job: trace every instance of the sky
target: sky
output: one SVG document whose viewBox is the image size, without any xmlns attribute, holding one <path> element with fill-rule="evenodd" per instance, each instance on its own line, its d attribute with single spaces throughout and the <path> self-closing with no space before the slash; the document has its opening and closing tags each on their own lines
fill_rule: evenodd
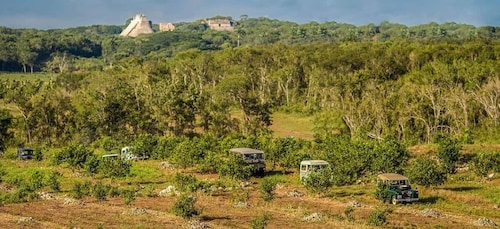
<svg viewBox="0 0 500 229">
<path fill-rule="evenodd" d="M 315 21 L 321 23 L 326 21 L 359 25 L 365 25 L 370 23 L 379 24 L 384 21 L 403 24 L 410 26 L 435 22 L 440 23 L 453 22 L 478 26 L 500 26 L 500 0 L 210 0 L 65 0 L 0 0 L 0 26 L 15 28 L 29 28 L 46 29 L 67 28 L 94 25 L 125 25 L 125 21 L 137 14 L 141 13 L 154 23 L 167 22 L 190 22 L 219 15 L 224 16 L 229 16 L 237 20 L 243 15 L 253 18 L 263 17 L 302 24 Z"/>
</svg>

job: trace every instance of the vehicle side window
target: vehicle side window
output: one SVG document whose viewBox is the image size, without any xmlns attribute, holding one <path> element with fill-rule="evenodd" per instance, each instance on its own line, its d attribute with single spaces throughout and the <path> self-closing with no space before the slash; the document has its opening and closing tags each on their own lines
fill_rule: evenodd
<svg viewBox="0 0 500 229">
<path fill-rule="evenodd" d="M 305 165 L 301 165 L 301 171 L 307 171 L 307 166 Z"/>
</svg>

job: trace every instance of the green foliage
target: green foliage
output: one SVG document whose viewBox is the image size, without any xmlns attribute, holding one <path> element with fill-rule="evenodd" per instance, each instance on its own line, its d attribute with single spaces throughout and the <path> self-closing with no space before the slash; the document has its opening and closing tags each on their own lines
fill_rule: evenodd
<svg viewBox="0 0 500 229">
<path fill-rule="evenodd" d="M 322 193 L 324 194 L 333 186 L 335 177 L 334 179 L 333 177 L 334 175 L 331 168 L 329 167 L 316 171 L 314 171 L 310 172 L 308 176 L 307 176 L 303 179 L 303 183 L 306 188 L 314 193 Z"/>
<path fill-rule="evenodd" d="M 91 183 L 88 181 L 84 181 L 86 182 L 77 182 L 73 184 L 72 191 L 71 193 L 73 198 L 78 199 L 80 199 L 84 197 L 85 196 L 89 196 L 91 193 L 92 189 Z"/>
<path fill-rule="evenodd" d="M 74 169 L 79 169 L 84 168 L 85 164 L 87 161 L 93 154 L 92 150 L 89 149 L 81 145 L 71 145 L 66 147 L 62 150 L 54 155 L 53 160 L 54 164 L 68 163 L 69 166 Z"/>
<path fill-rule="evenodd" d="M 274 194 L 274 192 L 276 188 L 277 182 L 273 178 L 265 177 L 260 181 L 259 188 L 261 195 L 262 199 L 266 201 L 270 201 L 274 199 L 275 192 Z"/>
<path fill-rule="evenodd" d="M 99 172 L 100 166 L 100 158 L 96 155 L 92 155 L 87 158 L 85 163 L 84 166 L 85 171 L 90 174 L 96 174 Z"/>
<path fill-rule="evenodd" d="M 136 198 L 136 192 L 135 190 L 125 189 L 123 190 L 121 190 L 120 195 L 124 199 L 124 203 L 127 205 L 130 205 Z"/>
<path fill-rule="evenodd" d="M 231 199 L 232 201 L 237 203 L 240 202 L 246 203 L 249 199 L 250 195 L 249 190 L 241 188 L 237 188 L 239 189 L 233 189 L 233 191 L 231 193 Z"/>
<path fill-rule="evenodd" d="M 33 155 L 34 160 L 38 161 L 42 161 L 44 156 L 43 155 L 42 151 L 40 150 L 34 150 Z"/>
<path fill-rule="evenodd" d="M 387 191 L 388 189 L 388 185 L 387 185 L 382 182 L 377 182 L 377 186 L 375 190 L 375 197 L 380 200 L 383 200 L 383 202 L 387 201 L 389 196 Z"/>
<path fill-rule="evenodd" d="M 368 142 L 355 141 L 343 136 L 338 137 L 333 137 L 322 140 L 318 146 L 321 151 L 325 152 L 327 158 L 330 163 L 331 173 L 331 184 L 340 185 L 351 184 L 356 181 L 368 171 L 370 167 L 371 155 L 372 150 Z"/>
<path fill-rule="evenodd" d="M 443 137 L 438 140 L 439 145 L 438 146 L 438 151 L 437 155 L 441 162 L 445 171 L 450 174 L 454 174 L 456 171 L 456 163 L 458 162 L 460 154 L 459 155 L 461 148 L 462 150 L 462 145 L 458 139 L 453 139 L 449 137 Z"/>
<path fill-rule="evenodd" d="M 124 160 L 120 158 L 102 158 L 99 160 L 99 164 L 98 169 L 99 173 L 105 177 L 124 177 L 130 174 L 130 168 L 132 165 L 130 161 Z"/>
<path fill-rule="evenodd" d="M 259 216 L 251 221 L 251 228 L 254 229 L 265 229 L 268 223 L 272 218 L 272 215 L 266 212 L 265 212 Z"/>
<path fill-rule="evenodd" d="M 194 175 L 190 174 L 189 175 L 185 175 L 181 173 L 176 173 L 175 178 L 174 176 L 174 181 L 176 185 L 177 189 L 183 192 L 194 192 L 203 186 L 203 182 L 199 181 Z"/>
<path fill-rule="evenodd" d="M 383 226 L 385 223 L 386 225 L 387 218 L 387 214 L 392 212 L 390 211 L 392 210 L 386 209 L 384 210 L 378 209 L 371 211 L 368 218 L 368 224 L 372 226 Z"/>
<path fill-rule="evenodd" d="M 203 158 L 204 152 L 200 147 L 198 147 L 196 140 L 185 140 L 176 145 L 174 149 L 173 155 L 171 157 L 173 162 L 183 168 L 191 167 L 195 165 L 200 162 Z"/>
<path fill-rule="evenodd" d="M 380 142 L 375 144 L 372 154 L 373 154 L 371 162 L 371 172 L 394 173 L 401 173 L 404 167 L 407 163 L 410 158 L 410 154 L 407 147 L 400 142 L 392 138 L 387 138 Z"/>
<path fill-rule="evenodd" d="M 179 216 L 185 219 L 188 219 L 192 217 L 200 214 L 200 211 L 195 208 L 196 199 L 195 197 L 184 194 L 182 194 L 173 205 L 173 211 L 176 216 Z"/>
<path fill-rule="evenodd" d="M 246 180 L 251 177 L 254 166 L 246 162 L 241 155 L 233 153 L 227 153 L 227 160 L 221 161 L 220 162 L 217 168 L 218 174 L 222 177 L 229 177 L 233 179 L 240 180 Z"/>
<path fill-rule="evenodd" d="M 48 186 L 55 192 L 59 192 L 60 190 L 60 184 L 59 180 L 62 176 L 62 174 L 56 171 L 51 171 L 48 176 L 47 181 Z"/>
<path fill-rule="evenodd" d="M 12 134 L 9 130 L 13 118 L 10 113 L 6 110 L 4 109 L 0 109 L 0 155 L 6 148 L 6 141 L 7 143 L 11 137 L 12 139 Z M 0 98 L 4 96 L 0 95 Z"/>
<path fill-rule="evenodd" d="M 36 190 L 37 190 L 41 189 L 44 185 L 44 176 L 45 176 L 43 172 L 37 170 L 33 173 L 32 174 L 29 180 L 30 182 L 29 186 L 30 184 L 31 189 Z"/>
<path fill-rule="evenodd" d="M 92 188 L 92 194 L 98 201 L 102 201 L 106 200 L 106 198 L 111 188 L 111 186 L 103 184 L 101 181 L 98 181 Z"/>
<path fill-rule="evenodd" d="M 155 147 L 157 144 L 157 138 L 154 136 L 150 134 L 140 134 L 135 140 L 133 145 L 134 147 L 134 152 L 137 156 L 149 158 L 151 157 Z"/>
<path fill-rule="evenodd" d="M 470 163 L 471 170 L 477 175 L 480 176 L 484 177 L 493 172 L 500 172 L 500 152 L 478 152 L 472 159 Z"/>
<path fill-rule="evenodd" d="M 446 173 L 439 165 L 436 160 L 424 158 L 418 158 L 412 162 L 409 168 L 406 172 L 411 182 L 417 184 L 422 185 L 427 187 L 431 186 L 435 186 L 443 184 L 447 178 Z"/>
</svg>

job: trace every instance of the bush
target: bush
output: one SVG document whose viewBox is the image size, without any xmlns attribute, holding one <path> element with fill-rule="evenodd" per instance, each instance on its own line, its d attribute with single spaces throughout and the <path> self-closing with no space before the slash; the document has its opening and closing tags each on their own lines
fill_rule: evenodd
<svg viewBox="0 0 500 229">
<path fill-rule="evenodd" d="M 318 171 L 314 171 L 312 172 L 302 180 L 306 188 L 314 193 L 325 193 L 327 192 L 329 188 L 333 186 L 332 174 L 333 174 L 331 169 L 332 168 L 328 167 Z"/>
<path fill-rule="evenodd" d="M 448 137 L 443 137 L 438 140 L 439 145 L 438 146 L 438 151 L 437 155 L 441 162 L 443 166 L 444 171 L 450 174 L 454 174 L 456 171 L 456 165 L 459 159 L 459 153 L 462 147 L 462 146 L 459 141 L 460 140 L 450 138 Z"/>
<path fill-rule="evenodd" d="M 193 216 L 201 214 L 200 213 L 195 207 L 196 199 L 195 197 L 182 194 L 174 204 L 173 209 L 174 214 L 181 217 L 185 219 L 189 219 Z"/>
<path fill-rule="evenodd" d="M 371 211 L 368 220 L 368 224 L 374 226 L 381 226 L 385 224 L 387 220 L 387 218 L 386 214 L 390 212 L 391 211 L 385 210 L 375 209 L 377 210 Z"/>
<path fill-rule="evenodd" d="M 43 159 L 43 154 L 41 150 L 35 150 L 33 154 L 33 156 L 34 160 L 38 161 L 42 161 Z"/>
<path fill-rule="evenodd" d="M 52 171 L 49 175 L 47 181 L 47 182 L 51 189 L 55 192 L 59 192 L 60 190 L 60 184 L 59 179 L 61 176 L 61 174 L 60 173 L 56 171 Z"/>
<path fill-rule="evenodd" d="M 439 165 L 436 161 L 432 159 L 422 158 L 417 158 L 411 165 L 407 172 L 407 175 L 413 183 L 419 184 L 427 187 L 440 185 L 444 183 L 446 179 L 446 173 Z"/>
<path fill-rule="evenodd" d="M 120 158 L 102 158 L 99 160 L 99 164 L 98 169 L 99 173 L 105 177 L 124 177 L 130 174 L 130 168 L 132 165 L 130 161 L 123 160 Z"/>
<path fill-rule="evenodd" d="M 252 220 L 251 224 L 251 228 L 254 229 L 264 229 L 267 225 L 268 221 L 272 219 L 272 216 L 268 213 L 263 213 L 262 215 Z"/>
<path fill-rule="evenodd" d="M 40 171 L 36 171 L 31 175 L 30 182 L 30 186 L 32 190 L 37 190 L 41 189 L 44 185 L 44 173 Z"/>
<path fill-rule="evenodd" d="M 89 181 L 86 181 L 82 183 L 78 182 L 74 184 L 72 190 L 72 194 L 73 198 L 77 199 L 81 199 L 82 197 L 90 195 L 91 185 Z"/>
<path fill-rule="evenodd" d="M 492 153 L 484 152 L 480 152 L 472 159 L 471 164 L 471 169 L 476 175 L 481 176 L 486 176 L 490 173 L 495 172 L 500 172 L 500 152 L 490 152 Z"/>
<path fill-rule="evenodd" d="M 262 178 L 260 185 L 259 185 L 262 198 L 266 201 L 270 201 L 274 199 L 274 190 L 275 192 L 277 182 L 273 179 L 267 177 L 263 179 Z"/>
<path fill-rule="evenodd" d="M 229 177 L 233 179 L 241 180 L 245 180 L 249 179 L 252 175 L 254 166 L 246 162 L 241 155 L 233 153 L 228 153 L 226 161 L 220 161 L 218 165 L 217 170 L 218 174 L 222 177 Z"/>
<path fill-rule="evenodd" d="M 106 199 L 107 195 L 111 187 L 109 185 L 105 185 L 100 181 L 93 186 L 92 193 L 92 195 L 99 201 L 107 200 Z"/>
<path fill-rule="evenodd" d="M 202 188 L 202 182 L 199 181 L 193 174 L 185 175 L 181 173 L 177 173 L 174 178 L 174 181 L 178 190 L 182 191 L 183 192 L 194 192 L 200 188 L 201 186 Z"/>
<path fill-rule="evenodd" d="M 125 189 L 120 191 L 120 196 L 124 198 L 124 203 L 127 205 L 129 205 L 135 200 L 136 196 L 136 192 L 133 190 Z"/>
<path fill-rule="evenodd" d="M 57 165 L 63 163 L 68 163 L 69 166 L 74 169 L 83 168 L 86 162 L 93 154 L 92 150 L 88 149 L 85 147 L 81 145 L 75 146 L 77 145 L 70 145 L 59 152 L 55 154 L 52 160 Z"/>
</svg>

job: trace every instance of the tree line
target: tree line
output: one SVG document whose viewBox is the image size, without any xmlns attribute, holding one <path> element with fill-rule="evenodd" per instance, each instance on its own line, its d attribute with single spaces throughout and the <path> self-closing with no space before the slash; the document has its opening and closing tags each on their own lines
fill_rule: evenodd
<svg viewBox="0 0 500 229">
<path fill-rule="evenodd" d="M 242 16 L 237 22 L 234 32 L 210 30 L 202 20 L 176 23 L 176 31 L 168 32 L 161 32 L 143 36 L 133 39 L 117 36 L 125 26 L 107 25 L 97 25 L 63 29 L 40 30 L 34 29 L 16 29 L 0 27 L 0 71 L 25 72 L 43 71 L 48 72 L 60 72 L 80 70 L 99 70 L 107 66 L 112 66 L 114 62 L 130 57 L 139 56 L 145 59 L 156 59 L 171 58 L 177 53 L 191 49 L 206 51 L 212 51 L 243 46 L 249 47 L 274 44 L 293 45 L 317 43 L 372 42 L 403 39 L 418 41 L 491 39 L 496 40 L 500 37 L 500 27 L 486 26 L 477 27 L 465 24 L 459 24 L 452 22 L 440 24 L 434 22 L 415 26 L 409 26 L 385 21 L 378 25 L 372 24 L 357 26 L 345 23 L 331 22 L 298 24 L 293 22 L 264 18 L 250 18 Z M 158 29 L 158 25 L 153 26 Z"/>
<path fill-rule="evenodd" d="M 39 144 L 62 145 L 69 141 L 93 142 L 104 137 L 129 139 L 144 133 L 167 136 L 194 136 L 205 132 L 221 137 L 233 133 L 251 135 L 269 131 L 274 111 L 297 112 L 312 115 L 317 137 L 333 134 L 347 135 L 362 139 L 383 139 L 390 136 L 411 144 L 430 143 L 437 136 L 443 133 L 462 138 L 465 142 L 482 141 L 493 141 L 498 132 L 500 109 L 498 92 L 500 88 L 499 69 L 500 46 L 498 41 L 478 40 L 454 42 L 445 41 L 417 42 L 402 40 L 382 42 L 359 42 L 337 44 L 273 45 L 231 48 L 215 52 L 188 50 L 166 60 L 143 60 L 139 58 L 128 58 L 103 71 L 88 71 L 59 74 L 55 80 L 18 81 L 3 79 L 0 88 L 0 97 L 13 108 L 16 118 L 12 120 L 17 142 L 31 142 Z"/>
</svg>

